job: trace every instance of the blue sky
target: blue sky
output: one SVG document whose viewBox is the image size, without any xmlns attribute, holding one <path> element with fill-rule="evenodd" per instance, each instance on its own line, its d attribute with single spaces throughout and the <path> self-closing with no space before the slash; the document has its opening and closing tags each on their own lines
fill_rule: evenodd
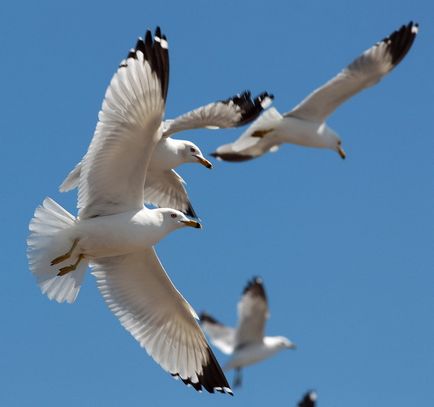
<svg viewBox="0 0 434 407">
<path fill-rule="evenodd" d="M 308 388 L 317 389 L 320 407 L 433 405 L 434 334 L 433 267 L 433 138 L 434 6 L 428 1 L 260 1 L 241 2 L 169 1 L 80 2 L 10 2 L 0 5 L 1 64 L 0 135 L 2 143 L 1 244 L 0 302 L 1 306 L 0 404 L 10 406 L 107 406 L 179 405 L 200 406 L 293 405 Z M 29 270 L 25 254 L 28 223 L 36 206 L 48 195 L 74 212 L 76 194 L 59 194 L 58 185 L 87 149 L 107 84 L 120 61 L 146 29 L 161 25 L 170 43 L 171 73 L 166 117 L 172 117 L 200 105 L 250 88 L 254 94 L 266 90 L 275 94 L 275 108 L 287 111 L 367 48 L 411 19 L 420 22 L 421 30 L 409 55 L 382 83 L 350 100 L 331 117 L 328 123 L 341 135 L 348 159 L 343 161 L 333 152 L 284 146 L 279 152 L 245 164 L 216 163 L 212 172 L 194 164 L 180 169 L 205 228 L 201 231 L 183 229 L 158 244 L 157 251 L 173 281 L 198 312 L 205 309 L 223 321 L 235 325 L 237 300 L 246 281 L 255 274 L 263 276 L 272 309 L 266 332 L 287 336 L 299 345 L 297 350 L 286 352 L 244 371 L 244 387 L 233 397 L 197 393 L 174 381 L 153 362 L 106 308 L 90 274 L 75 305 L 54 304 L 41 295 Z M 179 135 L 197 142 L 205 153 L 239 136 L 240 131 L 196 131 Z M 220 362 L 226 357 L 216 351 Z"/>
</svg>

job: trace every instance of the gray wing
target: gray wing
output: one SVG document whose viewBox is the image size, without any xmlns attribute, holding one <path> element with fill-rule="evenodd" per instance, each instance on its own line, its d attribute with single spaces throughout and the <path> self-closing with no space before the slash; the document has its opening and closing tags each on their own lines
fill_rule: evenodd
<svg viewBox="0 0 434 407">
<path fill-rule="evenodd" d="M 92 265 L 93 273 L 97 280 L 98 287 L 107 305 L 123 326 L 164 370 L 200 391 L 203 387 L 211 393 L 215 391 L 232 393 L 225 377 L 208 344 L 204 335 L 196 321 L 197 315 L 173 284 L 161 264 L 153 248 L 130 254 L 95 260 Z"/>
<path fill-rule="evenodd" d="M 155 147 L 162 135 L 160 128 L 165 108 L 165 98 L 168 82 L 168 52 L 166 39 L 157 27 L 154 41 L 149 30 L 144 40 L 138 39 L 135 49 L 131 50 L 126 60 L 121 63 L 106 92 L 96 129 L 88 150 L 82 162 L 78 195 L 79 217 L 84 218 L 105 215 L 143 208 L 146 171 Z"/>
<path fill-rule="evenodd" d="M 362 55 L 357 58 L 336 76 L 324 85 L 313 92 L 290 112 L 283 116 L 292 116 L 302 118 L 308 120 L 321 122 L 335 110 L 338 106 L 357 93 L 364 89 L 375 85 L 403 59 L 411 47 L 418 31 L 418 25 L 412 22 L 407 25 L 402 27 L 367 50 Z"/>
<path fill-rule="evenodd" d="M 161 171 L 155 171 L 149 170 L 144 191 L 145 202 L 153 204 L 162 207 L 177 209 L 189 216 L 196 218 L 198 218 L 190 202 L 183 178 L 173 170 Z"/>
<path fill-rule="evenodd" d="M 265 322 L 268 317 L 268 307 L 266 293 L 261 279 L 256 277 L 249 281 L 243 292 L 242 298 L 238 304 L 238 328 L 236 333 L 235 346 L 237 348 L 241 348 L 247 344 L 258 343 L 262 343 L 264 335 Z"/>
<path fill-rule="evenodd" d="M 177 132 L 194 129 L 203 128 L 229 128 L 241 126 L 251 122 L 258 117 L 261 112 L 270 105 L 274 96 L 264 92 L 252 100 L 249 90 L 228 99 L 212 103 L 198 108 L 182 115 L 174 119 L 165 122 L 163 137 L 168 137 Z"/>
<path fill-rule="evenodd" d="M 224 353 L 226 354 L 230 354 L 233 352 L 235 345 L 235 335 L 236 331 L 234 328 L 225 326 L 219 322 L 213 317 L 207 313 L 203 312 L 199 317 L 201 322 L 201 326 L 209 337 L 213 345 L 214 345 Z"/>
</svg>

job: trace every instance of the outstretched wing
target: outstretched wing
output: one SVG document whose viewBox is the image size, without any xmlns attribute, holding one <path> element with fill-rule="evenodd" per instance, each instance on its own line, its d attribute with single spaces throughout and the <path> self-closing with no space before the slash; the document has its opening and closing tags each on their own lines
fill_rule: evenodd
<svg viewBox="0 0 434 407">
<path fill-rule="evenodd" d="M 298 117 L 308 120 L 322 122 L 328 116 L 340 105 L 352 96 L 364 89 L 376 84 L 399 63 L 405 56 L 411 47 L 418 31 L 418 24 L 411 22 L 407 25 L 402 27 L 367 50 L 344 69 L 336 76 L 324 85 L 316 90 L 307 97 L 290 112 L 284 115 Z"/>
<path fill-rule="evenodd" d="M 264 335 L 265 322 L 268 317 L 268 307 L 266 293 L 261 279 L 256 277 L 249 281 L 243 292 L 242 298 L 238 304 L 238 328 L 236 333 L 235 346 L 237 348 L 241 348 L 247 344 L 262 343 Z"/>
<path fill-rule="evenodd" d="M 149 30 L 146 34 L 145 40 L 139 39 L 135 47 L 121 64 L 107 89 L 96 129 L 88 150 L 82 162 L 78 196 L 79 215 L 82 219 L 142 208 L 144 203 L 144 188 L 146 171 L 155 147 L 162 135 L 160 127 L 164 113 L 168 82 L 168 51 L 166 39 L 158 27 L 153 40 Z"/>
<path fill-rule="evenodd" d="M 203 312 L 199 317 L 203 328 L 213 344 L 225 354 L 230 354 L 233 352 L 235 345 L 235 329 L 224 325 L 219 322 L 213 317 L 207 313 Z"/>
<path fill-rule="evenodd" d="M 229 128 L 241 126 L 251 122 L 258 117 L 261 112 L 271 104 L 274 96 L 264 92 L 252 100 L 249 90 L 228 99 L 212 103 L 198 108 L 182 115 L 172 120 L 166 121 L 163 137 L 168 137 L 177 132 L 194 129 L 203 128 Z"/>
<path fill-rule="evenodd" d="M 217 391 L 232 394 L 226 379 L 207 342 L 204 335 L 196 321 L 196 313 L 175 287 L 166 273 L 153 248 L 137 253 L 95 260 L 92 267 L 100 291 L 107 305 L 124 326 L 159 365 L 173 376 L 181 378 L 184 383 L 192 385 L 197 391 L 204 388 L 209 392 Z"/>
</svg>

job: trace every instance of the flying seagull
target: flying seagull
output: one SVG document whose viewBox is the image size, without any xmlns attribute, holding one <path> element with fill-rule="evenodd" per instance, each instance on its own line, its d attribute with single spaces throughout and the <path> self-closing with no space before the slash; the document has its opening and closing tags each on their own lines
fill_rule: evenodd
<svg viewBox="0 0 434 407">
<path fill-rule="evenodd" d="M 256 277 L 249 281 L 243 292 L 241 299 L 238 304 L 238 327 L 234 328 L 223 325 L 210 315 L 204 312 L 200 316 L 201 324 L 213 344 L 224 353 L 232 356 L 224 367 L 224 370 L 235 369 L 234 387 L 241 385 L 242 380 L 241 369 L 245 366 L 255 363 L 267 358 L 284 349 L 295 349 L 295 344 L 285 337 L 279 336 L 264 336 L 265 321 L 269 316 L 267 299 L 262 279 Z"/>
<path fill-rule="evenodd" d="M 401 62 L 411 47 L 418 31 L 418 24 L 412 22 L 402 27 L 367 50 L 332 79 L 309 95 L 291 111 L 282 115 L 274 108 L 268 109 L 233 143 L 220 146 L 212 155 L 222 160 L 237 162 L 248 160 L 259 157 L 268 152 L 275 152 L 282 143 L 295 144 L 308 147 L 327 148 L 338 152 L 343 160 L 346 156 L 339 137 L 325 122 L 326 118 L 331 114 L 343 103 L 357 93 L 376 84 L 397 65 Z"/>
<path fill-rule="evenodd" d="M 163 134 L 154 151 L 147 171 L 146 184 L 144 188 L 144 199 L 147 204 L 153 204 L 159 207 L 168 207 L 180 210 L 188 216 L 198 218 L 189 199 L 184 179 L 173 169 L 185 163 L 199 163 L 210 169 L 212 165 L 203 155 L 199 147 L 190 141 L 174 139 L 170 137 L 177 132 L 201 128 L 213 129 L 238 127 L 249 123 L 256 119 L 262 111 L 272 103 L 273 95 L 264 92 L 252 99 L 250 91 L 245 91 L 230 98 L 205 105 L 184 114 L 172 120 L 167 120 L 162 123 Z M 62 192 L 66 192 L 78 187 L 80 182 L 82 164 L 81 160 L 68 175 L 58 189 Z M 122 61 L 121 66 L 126 62 Z M 134 53 L 133 49 L 130 54 Z"/>
<path fill-rule="evenodd" d="M 315 407 L 317 398 L 317 396 L 316 392 L 312 391 L 308 391 L 304 396 L 302 400 L 301 399 L 297 406 L 300 407 Z"/>
<path fill-rule="evenodd" d="M 154 149 L 162 137 L 162 121 L 165 109 L 169 69 L 168 41 L 157 27 L 154 39 L 148 30 L 144 40 L 139 39 L 135 49 L 115 73 L 106 92 L 94 135 L 82 164 L 78 195 L 78 218 L 74 217 L 50 198 L 46 198 L 41 206 L 37 208 L 29 226 L 28 255 L 30 268 L 45 295 L 59 302 L 73 302 L 78 294 L 86 269 L 90 265 L 104 300 L 123 325 L 149 354 L 163 369 L 199 391 L 203 388 L 212 393 L 216 391 L 233 394 L 196 320 L 196 313 L 171 282 L 155 252 L 154 245 L 172 231 L 188 226 L 200 229 L 200 224 L 174 209 L 149 209 L 144 206 L 144 189 L 146 174 Z"/>
</svg>

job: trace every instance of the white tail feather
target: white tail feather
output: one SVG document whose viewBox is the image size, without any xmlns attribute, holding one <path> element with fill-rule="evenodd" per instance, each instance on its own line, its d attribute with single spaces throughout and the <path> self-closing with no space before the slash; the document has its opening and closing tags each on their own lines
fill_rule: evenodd
<svg viewBox="0 0 434 407">
<path fill-rule="evenodd" d="M 34 216 L 29 225 L 30 234 L 27 241 L 28 247 L 27 254 L 31 271 L 35 276 L 43 294 L 46 294 L 50 300 L 55 300 L 59 302 L 66 301 L 70 303 L 74 302 L 79 292 L 88 263 L 85 259 L 82 260 L 76 270 L 62 276 L 57 276 L 59 269 L 62 265 L 72 263 L 71 259 L 53 266 L 51 266 L 51 260 L 67 252 L 71 247 L 73 243 L 73 239 L 68 232 L 75 223 L 75 219 L 72 215 L 50 198 L 46 198 L 41 206 L 36 209 Z"/>
</svg>

